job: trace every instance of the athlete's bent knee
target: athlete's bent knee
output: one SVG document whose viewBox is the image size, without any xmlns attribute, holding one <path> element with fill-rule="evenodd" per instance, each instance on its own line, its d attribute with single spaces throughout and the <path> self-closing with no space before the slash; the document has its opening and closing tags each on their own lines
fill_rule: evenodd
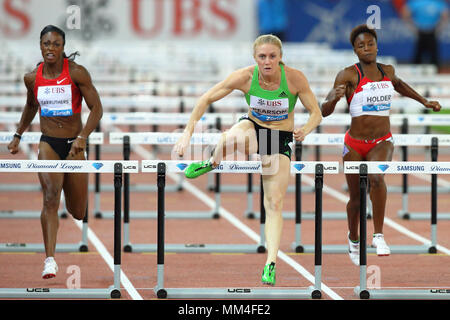
<svg viewBox="0 0 450 320">
<path fill-rule="evenodd" d="M 73 216 L 74 219 L 79 220 L 83 220 L 85 216 L 86 212 L 86 208 L 78 208 L 74 209 L 72 208 L 73 209 L 68 209 L 69 213 Z"/>
</svg>

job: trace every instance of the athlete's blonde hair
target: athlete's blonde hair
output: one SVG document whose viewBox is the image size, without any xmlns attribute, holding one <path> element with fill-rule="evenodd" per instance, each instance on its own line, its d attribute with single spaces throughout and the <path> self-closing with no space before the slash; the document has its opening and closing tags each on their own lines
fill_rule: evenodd
<svg viewBox="0 0 450 320">
<path fill-rule="evenodd" d="M 256 38 L 253 44 L 253 54 L 255 57 L 256 53 L 256 48 L 261 45 L 266 44 L 271 44 L 277 46 L 280 50 L 281 57 L 283 53 L 282 47 L 282 43 L 280 39 L 276 36 L 272 34 L 263 34 L 265 35 L 261 35 Z M 284 65 L 284 64 L 283 60 L 279 62 Z"/>
</svg>

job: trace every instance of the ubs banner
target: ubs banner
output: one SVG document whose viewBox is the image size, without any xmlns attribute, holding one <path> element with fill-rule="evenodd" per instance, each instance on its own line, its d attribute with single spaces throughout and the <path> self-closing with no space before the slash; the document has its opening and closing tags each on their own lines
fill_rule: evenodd
<svg viewBox="0 0 450 320">
<path fill-rule="evenodd" d="M 39 32 L 45 25 L 54 24 L 63 28 L 71 38 L 78 38 L 85 41 L 106 40 L 227 40 L 252 41 L 256 31 L 254 12 L 255 3 L 251 0 L 0 0 L 0 40 L 19 40 L 26 41 L 39 39 Z"/>
<path fill-rule="evenodd" d="M 290 26 L 288 32 L 288 40 L 293 41 L 325 42 L 337 49 L 351 49 L 349 38 L 350 32 L 356 25 L 367 22 L 367 19 L 374 13 L 367 13 L 368 6 L 375 5 L 379 7 L 380 29 L 377 29 L 380 54 L 394 56 L 403 61 L 410 61 L 414 53 L 415 36 L 399 16 L 391 0 L 287 0 L 290 17 Z M 450 61 L 450 25 L 448 25 L 440 36 L 440 54 L 443 59 Z"/>
</svg>

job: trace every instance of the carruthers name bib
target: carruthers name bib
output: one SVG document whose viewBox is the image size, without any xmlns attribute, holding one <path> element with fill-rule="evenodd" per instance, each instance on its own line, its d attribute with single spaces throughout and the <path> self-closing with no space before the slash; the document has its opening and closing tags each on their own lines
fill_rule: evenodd
<svg viewBox="0 0 450 320">
<path fill-rule="evenodd" d="M 59 116 L 69 116 L 73 115 L 72 104 L 72 98 L 71 85 L 63 85 L 61 86 L 39 86 L 38 89 L 37 99 L 41 108 L 41 115 L 46 117 Z"/>
</svg>

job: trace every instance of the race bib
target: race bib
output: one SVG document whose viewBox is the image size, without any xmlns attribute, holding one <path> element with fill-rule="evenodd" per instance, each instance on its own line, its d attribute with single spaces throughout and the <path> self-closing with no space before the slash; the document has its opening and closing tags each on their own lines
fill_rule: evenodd
<svg viewBox="0 0 450 320">
<path fill-rule="evenodd" d="M 289 102 L 288 98 L 269 100 L 254 96 L 250 96 L 250 106 L 252 115 L 262 121 L 278 121 L 283 120 L 288 118 Z"/>
<path fill-rule="evenodd" d="M 378 82 L 370 82 L 362 86 L 363 99 L 362 112 L 389 112 L 391 105 L 394 89 L 390 81 L 382 81 Z"/>
<path fill-rule="evenodd" d="M 41 109 L 41 116 L 49 117 L 60 116 L 70 116 L 73 114 L 72 107 L 72 94 L 71 85 L 58 85 L 54 86 L 39 86 L 38 89 L 37 99 L 40 105 Z"/>
</svg>

